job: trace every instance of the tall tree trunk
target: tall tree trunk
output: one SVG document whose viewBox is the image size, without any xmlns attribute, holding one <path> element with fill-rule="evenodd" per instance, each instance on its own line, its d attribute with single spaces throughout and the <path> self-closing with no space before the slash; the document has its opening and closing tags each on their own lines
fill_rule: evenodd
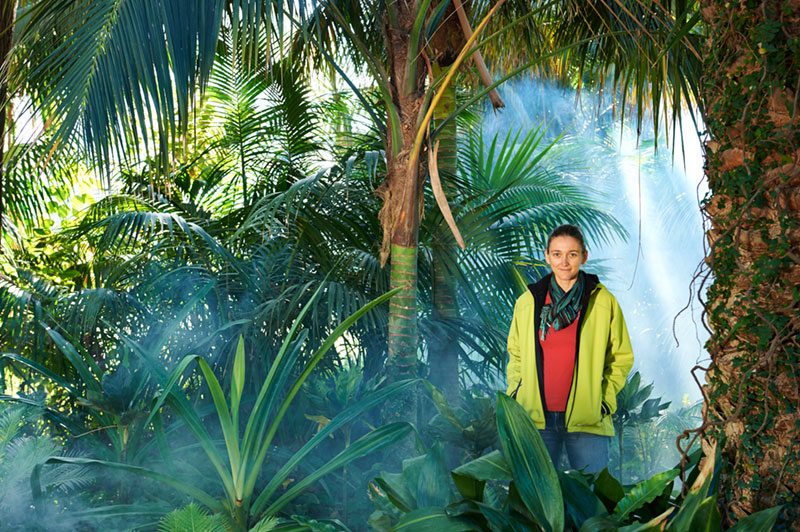
<svg viewBox="0 0 800 532">
<path fill-rule="evenodd" d="M 392 6 L 393 14 L 385 20 L 389 61 L 389 77 L 393 100 L 399 115 L 402 140 L 402 146 L 394 145 L 391 135 L 387 134 L 387 179 L 378 192 L 385 202 L 379 214 L 384 233 L 384 251 L 388 248 L 390 259 L 390 286 L 404 289 L 390 300 L 388 344 L 387 375 L 389 382 L 418 376 L 417 273 L 417 250 L 422 194 L 419 166 L 409 167 L 409 160 L 417 129 L 419 113 L 424 101 L 425 69 L 419 54 L 415 54 L 416 69 L 413 74 L 408 72 L 409 43 L 408 36 L 413 26 L 415 7 L 413 3 L 400 2 Z M 414 393 L 396 397 L 384 406 L 386 420 L 416 420 L 417 403 Z M 413 75 L 414 79 L 409 85 L 407 77 Z"/>
<path fill-rule="evenodd" d="M 3 197 L 4 193 L 3 186 L 5 175 L 4 159 L 6 151 L 6 137 L 7 117 L 6 108 L 8 97 L 8 81 L 10 65 L 8 64 L 13 41 L 13 27 L 15 16 L 16 0 L 3 0 L 0 4 L 0 239 L 3 235 L 3 218 L 5 214 Z"/>
<path fill-rule="evenodd" d="M 450 230 L 443 219 L 433 232 L 432 254 L 433 260 L 433 304 L 432 315 L 434 323 L 458 318 L 457 286 L 454 276 L 447 270 L 445 256 L 452 255 L 456 246 Z M 459 357 L 460 347 L 457 340 L 448 327 L 437 327 L 437 333 L 429 342 L 428 360 L 430 368 L 430 380 L 445 396 L 450 404 L 455 405 L 459 398 Z M 436 139 L 439 143 L 438 156 L 438 168 L 442 177 L 442 184 L 446 197 L 451 201 L 454 197 L 454 189 L 451 176 L 457 172 L 457 126 L 455 120 L 451 120 L 440 132 Z M 434 113 L 434 122 L 441 122 L 455 110 L 455 84 L 449 84 Z M 442 72 L 437 62 L 433 64 L 434 77 Z"/>
<path fill-rule="evenodd" d="M 703 206 L 711 221 L 708 262 L 715 279 L 708 292 L 707 311 L 712 334 L 707 346 L 712 360 L 704 388 L 710 437 L 717 440 L 722 451 L 719 499 L 723 516 L 729 524 L 760 509 L 785 503 L 780 521 L 800 531 L 800 312 L 800 126 L 797 115 L 800 90 L 800 5 L 799 0 L 730 3 L 722 0 L 703 0 L 700 6 L 709 31 L 705 53 L 703 96 L 708 132 L 706 171 L 711 195 Z"/>
</svg>

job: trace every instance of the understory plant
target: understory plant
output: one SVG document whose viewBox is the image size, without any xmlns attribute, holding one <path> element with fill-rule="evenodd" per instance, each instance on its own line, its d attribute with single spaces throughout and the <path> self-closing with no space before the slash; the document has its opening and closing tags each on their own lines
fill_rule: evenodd
<svg viewBox="0 0 800 532">
<path fill-rule="evenodd" d="M 722 531 L 714 486 L 715 451 L 711 450 L 702 460 L 700 450 L 691 455 L 685 491 L 675 490 L 675 483 L 680 473 L 679 469 L 668 470 L 631 486 L 624 486 L 605 470 L 597 474 L 586 474 L 579 471 L 557 471 L 551 461 L 537 428 L 526 411 L 514 399 L 498 392 L 496 419 L 502 450 L 496 450 L 460 466 L 447 475 L 441 444 L 436 443 L 424 455 L 404 461 L 402 473 L 382 473 L 371 488 L 376 509 L 369 522 L 377 531 L 450 532 L 472 531 L 491 532 L 561 532 L 566 530 L 583 532 Z M 768 532 L 776 522 L 780 506 L 756 513 L 742 520 L 729 530 L 737 532 Z"/>
<path fill-rule="evenodd" d="M 46 434 L 42 434 L 36 426 L 41 417 L 41 410 L 33 406 L 21 404 L 4 404 L 0 414 L 0 530 L 34 530 L 38 520 L 47 520 L 54 523 L 48 530 L 66 532 L 72 530 L 70 522 L 66 522 L 63 516 L 69 505 L 64 496 L 71 491 L 84 487 L 93 481 L 94 473 L 84 467 L 73 465 L 51 468 L 41 477 L 41 482 L 57 495 L 56 499 L 38 507 L 34 505 L 30 489 L 30 472 L 35 465 L 53 455 L 74 456 L 75 452 Z"/>
<path fill-rule="evenodd" d="M 334 417 L 297 451 L 289 455 L 269 478 L 264 478 L 264 464 L 268 457 L 274 462 L 282 457 L 272 443 L 296 395 L 317 364 L 347 328 L 372 308 L 389 299 L 395 292 L 389 292 L 365 305 L 341 323 L 309 356 L 298 375 L 298 364 L 308 333 L 300 330 L 300 324 L 322 290 L 320 286 L 294 322 L 255 397 L 244 396 L 246 373 L 245 341 L 240 337 L 233 360 L 232 371 L 226 376 L 230 384 L 227 394 L 213 369 L 204 357 L 198 354 L 185 355 L 169 373 L 158 356 L 165 342 L 154 342 L 155 350 L 146 348 L 123 334 L 122 338 L 133 354 L 141 360 L 158 389 L 140 426 L 151 427 L 154 433 L 142 447 L 150 451 L 148 466 L 104 459 L 51 456 L 35 466 L 30 481 L 36 498 L 44 501 L 47 486 L 42 486 L 42 475 L 48 471 L 45 464 L 65 464 L 102 467 L 127 472 L 162 483 L 190 497 L 218 516 L 229 530 L 238 531 L 265 530 L 264 520 L 277 515 L 291 501 L 320 478 L 354 460 L 379 450 L 405 437 L 411 429 L 410 423 L 398 422 L 372 430 L 302 478 L 297 478 L 301 464 L 332 434 L 364 412 L 379 405 L 394 394 L 409 390 L 415 381 L 400 381 L 376 390 L 359 402 L 348 407 Z M 207 488 L 208 479 L 197 482 L 197 470 L 192 464 L 181 464 L 178 459 L 187 448 L 174 449 L 173 434 L 184 429 L 190 431 L 216 475 L 216 489 L 221 489 L 221 497 Z M 205 382 L 218 425 L 213 427 L 204 419 L 208 414 L 194 401 L 190 401 L 184 389 L 189 381 Z M 280 530 L 310 530 L 295 520 L 282 522 Z M 167 415 L 175 421 L 165 430 L 157 420 L 159 415 Z M 96 377 L 77 358 L 73 361 L 97 384 Z M 184 375 L 191 364 L 199 366 L 199 374 Z M 197 456 L 188 451 L 183 458 Z M 151 465 L 155 458 L 161 467 Z"/>
</svg>

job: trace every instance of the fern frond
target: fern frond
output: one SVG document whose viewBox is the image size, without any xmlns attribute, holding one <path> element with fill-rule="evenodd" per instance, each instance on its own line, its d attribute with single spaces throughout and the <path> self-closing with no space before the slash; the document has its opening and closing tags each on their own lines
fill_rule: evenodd
<svg viewBox="0 0 800 532">
<path fill-rule="evenodd" d="M 158 525 L 158 532 L 225 532 L 225 526 L 219 516 L 210 516 L 206 510 L 194 503 L 192 503 L 183 508 L 173 511 L 162 518 Z"/>
</svg>

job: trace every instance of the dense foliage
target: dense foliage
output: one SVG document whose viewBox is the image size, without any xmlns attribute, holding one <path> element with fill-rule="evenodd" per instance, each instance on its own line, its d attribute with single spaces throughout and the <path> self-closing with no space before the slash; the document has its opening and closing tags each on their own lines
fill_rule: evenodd
<svg viewBox="0 0 800 532">
<path fill-rule="evenodd" d="M 798 73 L 800 66 L 800 5 L 793 1 L 777 1 L 760 3 L 740 3 L 733 9 L 725 2 L 708 2 L 703 11 L 709 30 L 705 93 L 709 133 L 707 171 L 711 194 L 703 205 L 711 221 L 709 263 L 714 275 L 708 294 L 709 324 L 713 332 L 707 348 L 713 359 L 707 374 L 707 425 L 711 434 L 721 442 L 723 457 L 729 466 L 720 484 L 726 519 L 732 521 L 757 509 L 785 503 L 784 526 L 800 527 L 800 447 L 796 444 L 800 429 L 797 365 L 800 361 L 800 324 L 798 283 L 800 279 L 798 197 L 798 151 L 800 136 L 797 117 Z"/>
</svg>

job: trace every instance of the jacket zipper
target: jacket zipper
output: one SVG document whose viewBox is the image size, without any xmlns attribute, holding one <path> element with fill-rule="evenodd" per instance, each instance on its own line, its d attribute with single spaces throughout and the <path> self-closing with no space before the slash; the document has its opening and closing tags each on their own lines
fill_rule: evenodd
<svg viewBox="0 0 800 532">
<path fill-rule="evenodd" d="M 586 301 L 582 308 L 578 323 L 576 337 L 575 360 L 575 368 L 569 394 L 571 396 L 577 379 L 579 367 L 579 361 L 580 339 L 582 324 L 584 320 L 589 300 L 592 294 L 597 289 L 596 285 L 591 293 L 586 297 Z M 572 397 L 569 413 L 566 418 L 565 424 L 565 428 L 567 428 L 571 419 L 571 416 L 574 410 L 575 398 Z"/>
</svg>

